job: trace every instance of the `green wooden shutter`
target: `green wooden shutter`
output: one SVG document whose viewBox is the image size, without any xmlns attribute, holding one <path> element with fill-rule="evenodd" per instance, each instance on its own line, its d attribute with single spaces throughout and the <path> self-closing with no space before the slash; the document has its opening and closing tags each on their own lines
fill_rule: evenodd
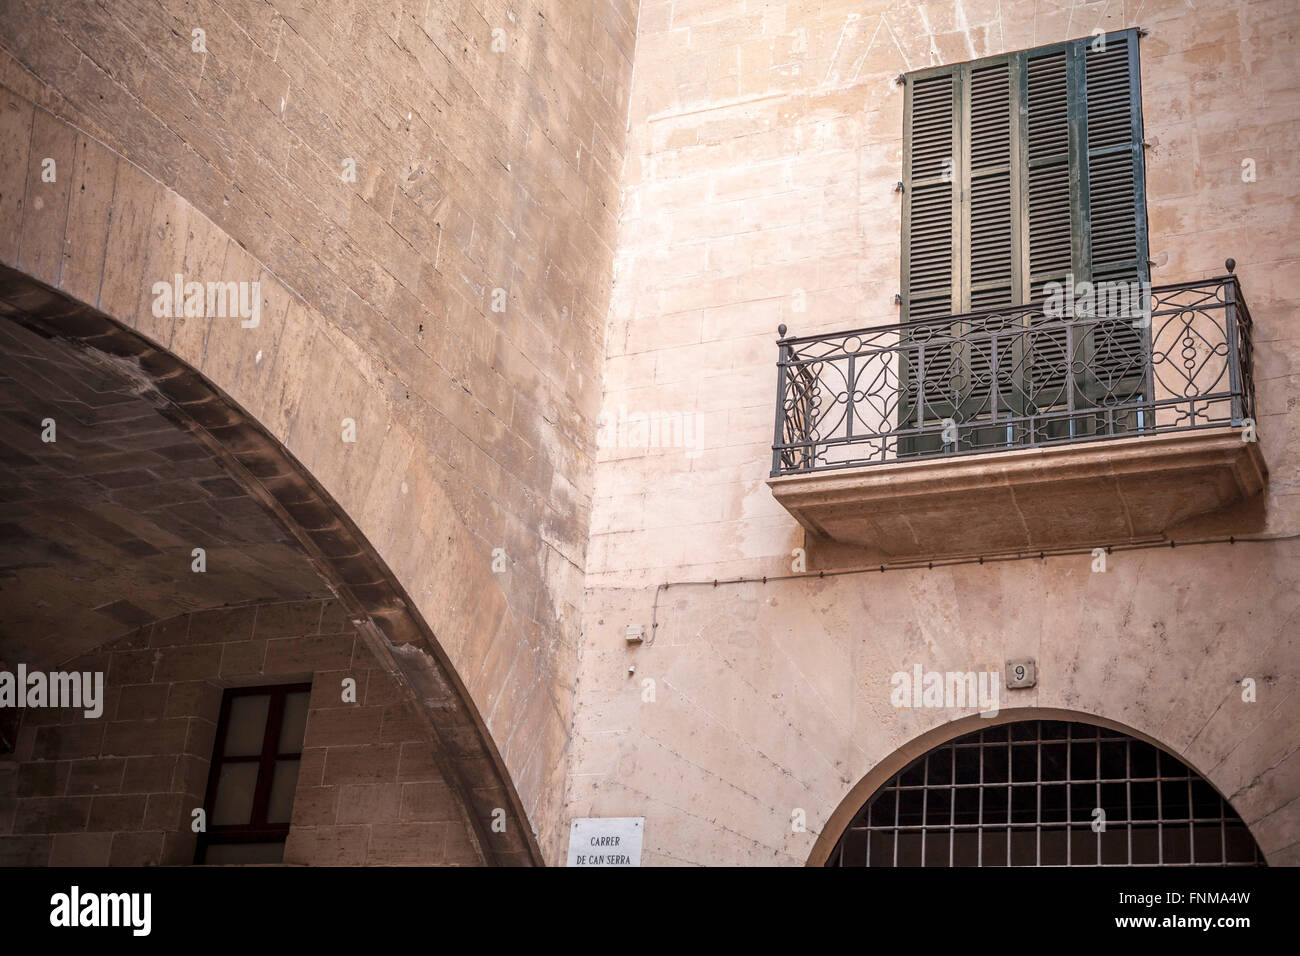
<svg viewBox="0 0 1300 956">
<path fill-rule="evenodd" d="M 1026 241 L 1023 256 L 1028 268 L 1024 301 L 1040 302 L 1047 282 L 1062 282 L 1078 268 L 1076 198 L 1078 185 L 1071 160 L 1070 85 L 1070 50 L 1063 46 L 1042 53 L 1021 54 L 1018 61 L 1024 77 L 1025 149 L 1025 188 L 1021 196 L 1026 224 Z"/>
<path fill-rule="evenodd" d="M 1093 280 L 1145 280 L 1148 276 L 1140 98 L 1136 33 L 1131 32 L 1105 38 L 1104 49 L 1088 41 L 1079 41 L 1084 51 L 1086 172 L 1087 195 L 1085 229 L 1088 254 L 1088 276 Z"/>
<path fill-rule="evenodd" d="M 952 68 L 920 77 L 907 86 L 904 155 L 904 207 L 902 246 L 904 311 L 909 319 L 951 315 L 960 303 L 959 274 L 956 268 L 959 224 L 956 197 L 959 127 L 957 72 Z"/>
<path fill-rule="evenodd" d="M 1019 195 L 1021 174 L 1015 91 L 1019 88 L 1011 56 L 931 70 L 914 76 L 909 83 L 906 108 L 903 313 L 909 321 L 947 317 L 1018 304 L 1021 300 Z M 961 425 L 990 418 L 994 360 L 992 342 L 967 340 L 958 345 L 934 345 L 908 352 L 900 374 L 905 394 L 900 406 L 908 428 L 920 424 L 936 425 L 949 416 Z M 903 442 L 899 453 L 916 454 L 940 451 L 938 435 Z M 921 417 L 907 388 L 919 388 L 922 359 L 925 373 L 926 405 Z M 992 442 L 994 435 L 958 427 L 962 444 Z M 972 330 L 973 319 L 965 317 L 944 330 L 959 338 Z"/>
<path fill-rule="evenodd" d="M 1021 106 L 1024 124 L 1022 215 L 1024 241 L 1019 251 L 1024 271 L 1020 302 L 1042 302 L 1047 283 L 1064 283 L 1069 275 L 1078 275 L 1080 259 L 1077 159 L 1078 132 L 1070 109 L 1076 98 L 1075 52 L 1069 43 L 1017 55 L 1017 64 L 1022 77 Z M 1066 401 L 1070 371 L 1068 334 L 1062 329 L 1026 332 L 1016 344 L 1012 374 L 1004 376 L 1007 403 L 1015 414 L 1024 416 L 1060 406 Z M 1017 441 L 1031 441 L 1035 436 L 1019 434 Z"/>
<path fill-rule="evenodd" d="M 910 77 L 905 95 L 904 196 L 902 251 L 902 312 L 908 321 L 942 318 L 961 311 L 962 295 L 961 243 L 962 223 L 960 202 L 962 93 L 959 67 L 944 67 Z M 947 392 L 960 365 L 956 350 L 927 343 L 900 351 L 899 428 L 913 428 L 920 424 L 933 424 L 952 413 L 934 401 L 938 394 Z M 901 457 L 943 450 L 937 435 L 902 439 L 897 450 Z M 923 409 L 918 407 L 923 372 L 927 400 Z"/>
<path fill-rule="evenodd" d="M 979 447 L 1006 443 L 1006 428 L 997 423 L 1012 411 L 1005 401 L 1006 389 L 1000 385 L 1015 368 L 1014 339 L 1000 334 L 997 340 L 976 335 L 986 322 L 977 314 L 1013 306 L 1021 302 L 1021 269 L 1017 254 L 1021 244 L 1018 202 L 1021 173 L 1018 118 L 1015 107 L 1018 84 L 1012 57 L 995 57 L 961 67 L 966 135 L 962 144 L 962 249 L 966 251 L 959 265 L 963 275 L 961 311 L 975 313 L 953 329 L 968 339 L 959 351 L 962 362 L 961 373 L 969 384 L 956 401 L 953 418 L 960 423 L 981 422 L 978 427 L 959 428 L 959 443 Z"/>
<path fill-rule="evenodd" d="M 1020 162 L 1013 149 L 1018 138 L 1013 124 L 1012 65 L 1009 58 L 995 58 L 961 68 L 969 134 L 963 143 L 963 247 L 970 249 L 960 265 L 967 277 L 963 285 L 967 295 L 960 311 L 983 310 L 1014 305 L 1019 302 L 1019 266 L 1015 254 L 1019 244 L 1018 217 L 1014 216 L 1013 195 L 1018 193 Z"/>
<path fill-rule="evenodd" d="M 1018 152 L 1013 89 L 1018 87 L 1011 56 L 917 73 L 908 83 L 905 111 L 903 240 L 903 312 L 908 321 L 1020 303 L 1019 226 L 1017 211 L 1021 172 Z"/>
<path fill-rule="evenodd" d="M 1084 143 L 1084 169 L 1081 173 L 1083 222 L 1082 245 L 1086 252 L 1085 277 L 1094 282 L 1143 283 L 1149 281 L 1145 205 L 1137 32 L 1106 36 L 1104 45 L 1079 40 L 1084 80 L 1082 115 Z M 1088 366 L 1079 383 L 1083 397 L 1101 406 L 1132 401 L 1145 389 L 1150 331 L 1134 325 L 1129 315 L 1112 321 L 1102 320 L 1081 341 L 1081 359 Z M 1115 304 L 1107 299 L 1098 299 L 1098 315 L 1106 315 Z M 1136 427 L 1136 421 L 1128 421 L 1126 427 Z"/>
</svg>

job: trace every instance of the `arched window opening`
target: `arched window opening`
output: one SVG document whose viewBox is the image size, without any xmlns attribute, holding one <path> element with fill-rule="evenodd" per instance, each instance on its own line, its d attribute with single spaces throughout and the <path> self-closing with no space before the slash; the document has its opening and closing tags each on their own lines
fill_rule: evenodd
<svg viewBox="0 0 1300 956">
<path fill-rule="evenodd" d="M 1120 732 L 1080 722 L 1032 720 L 984 728 L 941 745 L 916 760 L 878 789 L 854 817 L 828 860 L 827 866 L 1264 866 L 1262 855 L 1245 824 L 1215 788 L 1174 755 Z"/>
</svg>

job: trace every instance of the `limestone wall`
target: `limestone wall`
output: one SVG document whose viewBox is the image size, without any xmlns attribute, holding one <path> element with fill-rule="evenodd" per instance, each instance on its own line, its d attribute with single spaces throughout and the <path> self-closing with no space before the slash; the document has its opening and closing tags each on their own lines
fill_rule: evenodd
<svg viewBox="0 0 1300 956">
<path fill-rule="evenodd" d="M 645 814 L 648 863 L 805 863 L 826 821 L 858 782 L 909 740 L 969 712 L 894 710 L 887 699 L 894 670 L 1000 668 L 1007 657 L 1035 656 L 1041 669 L 1037 689 L 1009 693 L 1003 708 L 1048 708 L 1110 719 L 1172 747 L 1228 795 L 1273 862 L 1300 862 L 1300 755 L 1297 751 L 1296 541 L 1114 555 L 1103 575 L 1087 556 L 955 568 L 712 587 L 713 579 L 787 575 L 804 532 L 769 494 L 778 323 L 797 335 L 897 322 L 903 93 L 897 74 L 1111 30 L 1142 26 L 1141 63 L 1153 284 L 1219 275 L 1233 256 L 1254 321 L 1259 432 L 1271 482 L 1252 529 L 1267 536 L 1300 532 L 1294 390 L 1300 346 L 1295 330 L 1300 90 L 1293 67 L 1300 12 L 1288 2 L 1210 4 L 1170 0 L 1125 4 L 1021 2 L 809 3 L 644 0 L 641 11 L 613 302 L 607 326 L 605 422 L 678 415 L 691 439 L 659 448 L 632 429 L 611 431 L 599 456 L 587 579 L 589 594 L 569 813 L 574 816 Z M 644 624 L 654 645 L 625 647 L 625 624 Z M 1241 702 L 1241 678 L 1258 680 L 1258 702 Z M 805 810 L 808 832 L 792 832 L 792 811 Z M 706 581 L 657 593 L 661 582 Z"/>
</svg>

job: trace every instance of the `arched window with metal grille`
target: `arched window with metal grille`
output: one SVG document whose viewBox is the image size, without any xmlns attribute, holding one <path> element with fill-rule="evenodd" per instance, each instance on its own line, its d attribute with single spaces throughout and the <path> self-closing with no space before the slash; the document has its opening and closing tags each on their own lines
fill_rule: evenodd
<svg viewBox="0 0 1300 956">
<path fill-rule="evenodd" d="M 907 766 L 874 793 L 854 817 L 828 859 L 827 866 L 1264 866 L 1264 860 L 1246 825 L 1217 790 L 1175 755 L 1117 731 L 1081 722 L 1032 720 L 987 727 L 940 745 Z"/>
</svg>

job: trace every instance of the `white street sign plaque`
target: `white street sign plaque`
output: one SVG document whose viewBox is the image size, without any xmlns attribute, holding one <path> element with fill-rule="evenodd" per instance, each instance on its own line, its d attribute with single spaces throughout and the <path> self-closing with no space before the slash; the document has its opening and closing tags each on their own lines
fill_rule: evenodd
<svg viewBox="0 0 1300 956">
<path fill-rule="evenodd" d="M 572 820 L 567 862 L 568 867 L 607 867 L 614 866 L 635 867 L 640 865 L 644 824 L 644 818 L 580 818 Z"/>
</svg>

